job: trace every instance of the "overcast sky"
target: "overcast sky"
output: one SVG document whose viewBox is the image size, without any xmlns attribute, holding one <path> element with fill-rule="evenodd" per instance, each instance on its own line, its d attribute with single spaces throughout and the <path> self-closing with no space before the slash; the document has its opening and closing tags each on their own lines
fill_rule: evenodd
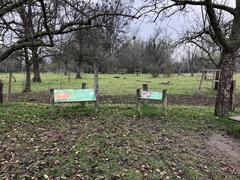
<svg viewBox="0 0 240 180">
<path fill-rule="evenodd" d="M 187 14 L 183 15 L 180 13 L 171 17 L 164 21 L 156 21 L 156 23 L 151 22 L 153 18 L 146 18 L 139 20 L 136 22 L 134 22 L 131 28 L 131 35 L 136 35 L 138 32 L 138 36 L 144 39 L 147 39 L 154 34 L 154 30 L 160 26 L 172 39 L 176 39 L 180 37 L 183 32 L 191 28 L 194 24 L 193 23 L 195 18 L 196 20 L 197 16 L 197 15 L 191 11 L 190 10 Z M 218 3 L 222 3 L 226 1 L 230 6 L 235 7 L 235 0 L 217 0 Z M 195 12 L 200 14 L 200 10 L 199 5 L 197 8 L 192 6 L 187 6 L 187 9 L 194 9 Z"/>
<path fill-rule="evenodd" d="M 187 6 L 187 8 L 188 12 L 186 14 L 182 13 L 181 12 L 163 21 L 157 20 L 155 23 L 151 21 L 153 18 L 148 17 L 137 21 L 132 24 L 131 29 L 130 36 L 136 36 L 137 34 L 137 38 L 140 38 L 146 40 L 150 38 L 150 37 L 154 35 L 154 31 L 155 29 L 160 27 L 163 31 L 164 36 L 167 36 L 173 40 L 176 40 L 182 37 L 182 36 L 187 30 L 191 30 L 192 27 L 196 26 L 195 21 L 201 22 L 200 18 L 199 20 L 199 15 L 201 15 L 201 10 L 200 6 Z M 180 54 L 183 55 L 185 54 L 185 49 L 184 47 L 180 47 L 174 51 L 173 57 L 176 61 L 180 61 Z M 225 1 L 227 2 L 229 6 L 233 7 L 237 6 L 235 4 L 235 0 L 217 0 L 219 4 L 220 3 Z M 227 14 L 226 13 L 226 17 L 231 17 L 231 15 Z"/>
</svg>

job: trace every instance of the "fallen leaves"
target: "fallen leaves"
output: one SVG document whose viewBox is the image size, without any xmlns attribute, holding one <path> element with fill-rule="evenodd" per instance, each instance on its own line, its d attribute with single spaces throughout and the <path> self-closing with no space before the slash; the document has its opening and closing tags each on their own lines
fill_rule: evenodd
<svg viewBox="0 0 240 180">
<path fill-rule="evenodd" d="M 22 124 L 17 123 L 0 136 L 0 174 L 0 179 L 15 178 L 43 179 L 122 179 L 131 179 L 130 177 L 150 179 L 182 179 L 191 178 L 194 173 L 204 178 L 217 172 L 226 174 L 230 176 L 238 173 L 225 161 L 221 162 L 218 169 L 213 170 L 211 166 L 218 161 L 217 157 L 213 157 L 206 147 L 203 140 L 209 134 L 202 131 L 189 130 L 185 123 L 192 123 L 188 119 L 183 123 L 173 120 L 162 120 L 160 116 L 151 117 L 150 115 L 140 118 L 125 115 L 126 111 L 131 111 L 131 109 L 117 107 L 112 109 L 107 109 L 97 115 L 93 115 L 81 117 L 74 113 L 72 119 L 60 117 L 54 121 L 46 124 L 32 124 L 31 122 Z M 38 115 L 34 113 L 30 118 L 39 119 Z"/>
</svg>

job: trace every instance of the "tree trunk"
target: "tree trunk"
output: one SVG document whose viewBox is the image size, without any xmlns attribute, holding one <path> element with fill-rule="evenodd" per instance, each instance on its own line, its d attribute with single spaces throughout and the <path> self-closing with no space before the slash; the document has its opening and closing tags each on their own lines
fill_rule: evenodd
<svg viewBox="0 0 240 180">
<path fill-rule="evenodd" d="M 64 75 L 68 75 L 68 62 L 64 62 Z"/>
<path fill-rule="evenodd" d="M 208 72 L 204 71 L 204 78 L 202 79 L 207 80 L 207 73 Z"/>
<path fill-rule="evenodd" d="M 215 77 L 214 90 L 217 90 L 218 89 L 219 81 L 220 72 L 218 71 L 216 71 Z"/>
<path fill-rule="evenodd" d="M 220 74 L 219 84 L 217 93 L 215 109 L 215 115 L 220 117 L 224 117 L 228 116 L 230 109 L 231 111 L 230 103 L 231 91 L 231 87 L 233 76 L 233 75 L 235 68 L 235 57 L 234 53 L 224 53 L 223 51 L 223 61 L 220 68 L 221 73 Z"/>
<path fill-rule="evenodd" d="M 22 58 L 21 58 L 18 63 L 17 70 L 18 68 L 18 72 L 22 72 L 22 60 L 23 62 Z"/>
<path fill-rule="evenodd" d="M 157 73 L 152 73 L 152 77 L 154 78 L 158 78 L 159 76 L 159 74 Z"/>
<path fill-rule="evenodd" d="M 29 58 L 28 53 L 26 47 L 25 49 L 25 55 L 26 69 L 26 75 L 25 86 L 23 90 L 24 93 L 30 92 L 31 90 L 31 65 L 29 61 Z"/>
<path fill-rule="evenodd" d="M 193 70 L 192 65 L 190 65 L 190 69 L 191 77 L 195 76 L 193 74 Z"/>
<path fill-rule="evenodd" d="M 32 60 L 31 60 L 33 63 L 33 68 L 34 76 L 32 80 L 34 82 L 41 82 L 40 69 L 38 57 L 37 50 L 39 49 L 35 48 L 32 48 Z"/>
<path fill-rule="evenodd" d="M 80 79 L 81 77 L 81 62 L 78 62 L 76 68 L 76 79 Z"/>
<path fill-rule="evenodd" d="M 193 73 L 193 64 L 192 59 L 190 59 L 190 56 L 189 58 L 190 60 L 189 61 L 188 59 L 189 65 L 189 70 L 192 78 L 194 76 Z"/>
<path fill-rule="evenodd" d="M 40 70 L 39 63 L 40 62 L 33 62 L 33 68 L 34 76 L 32 80 L 34 82 L 41 82 Z"/>
</svg>

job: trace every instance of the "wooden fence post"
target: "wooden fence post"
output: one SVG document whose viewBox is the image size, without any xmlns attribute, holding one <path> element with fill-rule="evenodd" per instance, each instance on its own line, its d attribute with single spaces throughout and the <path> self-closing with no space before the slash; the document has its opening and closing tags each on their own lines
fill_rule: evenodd
<svg viewBox="0 0 240 180">
<path fill-rule="evenodd" d="M 7 100 L 5 101 L 9 102 L 11 97 L 12 83 L 12 72 L 10 72 L 9 75 L 9 80 L 8 89 Z"/>
<path fill-rule="evenodd" d="M 51 104 L 50 111 L 51 115 L 55 114 L 54 113 L 54 89 L 50 89 L 50 106 Z"/>
<path fill-rule="evenodd" d="M 230 103 L 229 101 L 230 105 L 230 111 L 235 111 L 235 98 L 236 84 L 236 80 L 233 80 L 231 85 L 230 94 Z"/>
<path fill-rule="evenodd" d="M 136 91 L 137 101 L 137 112 L 140 113 L 141 113 L 141 98 L 140 100 L 141 94 L 141 89 L 137 89 Z"/>
<path fill-rule="evenodd" d="M 80 89 L 86 89 L 87 87 L 87 83 L 83 82 L 82 84 L 82 88 Z M 86 102 L 81 102 L 81 104 L 84 108 L 86 106 Z"/>
<path fill-rule="evenodd" d="M 3 102 L 3 82 L 4 81 L 0 80 L 0 104 L 4 103 Z"/>
<path fill-rule="evenodd" d="M 99 102 L 99 81 L 98 83 L 99 79 L 99 62 L 97 57 L 95 57 L 94 60 L 94 86 L 96 98 L 95 107 L 96 110 L 98 110 Z"/>
<path fill-rule="evenodd" d="M 143 84 L 142 87 L 143 91 L 148 91 L 148 84 Z"/>
<path fill-rule="evenodd" d="M 201 91 L 202 84 L 204 77 L 204 72 L 203 72 L 201 77 L 199 87 L 199 91 Z"/>
<path fill-rule="evenodd" d="M 168 107 L 167 100 L 167 91 L 165 88 L 163 91 L 163 102 L 164 100 L 163 105 L 165 117 L 167 114 L 167 105 Z"/>
<path fill-rule="evenodd" d="M 72 81 L 71 80 L 71 75 L 68 71 L 68 82 Z"/>
<path fill-rule="evenodd" d="M 148 84 L 143 84 L 142 87 L 143 92 L 144 91 L 148 91 Z M 147 104 L 148 102 L 147 98 L 146 100 L 145 98 L 143 101 L 143 104 Z"/>
</svg>

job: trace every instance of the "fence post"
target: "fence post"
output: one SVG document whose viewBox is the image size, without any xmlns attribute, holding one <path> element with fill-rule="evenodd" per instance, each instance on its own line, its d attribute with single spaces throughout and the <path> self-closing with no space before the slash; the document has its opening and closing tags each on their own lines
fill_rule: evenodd
<svg viewBox="0 0 240 180">
<path fill-rule="evenodd" d="M 82 84 L 82 88 L 80 89 L 86 89 L 87 87 L 87 83 L 83 82 Z M 81 104 L 84 108 L 86 104 L 86 102 L 81 102 Z"/>
<path fill-rule="evenodd" d="M 143 92 L 144 91 L 148 91 L 148 84 L 143 84 L 142 87 Z M 148 102 L 147 98 L 146 100 L 145 98 L 143 101 L 143 104 L 147 104 Z"/>
<path fill-rule="evenodd" d="M 71 80 L 71 75 L 68 71 L 68 82 L 72 81 Z"/>
<path fill-rule="evenodd" d="M 4 81 L 0 80 L 0 104 L 4 103 L 3 102 L 3 82 Z"/>
<path fill-rule="evenodd" d="M 99 77 L 99 62 L 97 57 L 95 57 L 94 60 L 94 86 L 96 98 L 95 107 L 96 110 L 98 110 L 99 102 L 99 81 L 98 83 Z"/>
<path fill-rule="evenodd" d="M 204 74 L 203 72 L 200 80 L 199 89 L 199 91 L 201 91 L 202 83 L 204 78 Z"/>
<path fill-rule="evenodd" d="M 167 100 L 167 91 L 165 88 L 163 91 L 163 105 L 165 117 L 167 114 L 167 105 L 168 107 Z"/>
<path fill-rule="evenodd" d="M 55 110 L 54 105 L 54 89 L 50 89 L 50 103 L 51 107 L 50 105 L 50 111 L 51 115 L 53 115 Z"/>
<path fill-rule="evenodd" d="M 143 91 L 148 91 L 148 84 L 143 84 L 142 87 Z"/>
<path fill-rule="evenodd" d="M 136 91 L 137 101 L 137 112 L 140 113 L 141 113 L 141 98 L 140 100 L 141 94 L 141 89 L 137 89 Z"/>
<path fill-rule="evenodd" d="M 7 100 L 5 101 L 9 102 L 11 97 L 12 83 L 12 72 L 10 72 L 9 75 L 9 80 L 8 89 Z"/>
</svg>

